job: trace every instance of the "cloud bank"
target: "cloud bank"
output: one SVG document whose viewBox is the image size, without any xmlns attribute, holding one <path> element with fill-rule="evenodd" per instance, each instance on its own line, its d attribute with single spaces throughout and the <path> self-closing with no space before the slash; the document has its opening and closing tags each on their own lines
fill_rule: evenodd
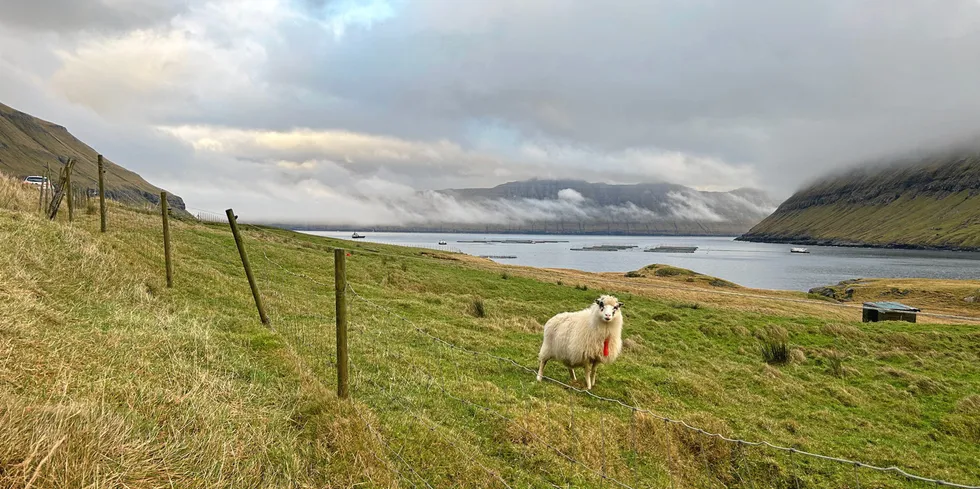
<svg viewBox="0 0 980 489">
<path fill-rule="evenodd" d="M 758 186 L 782 198 L 815 176 L 873 158 L 978 138 L 980 123 L 980 4 L 974 0 L 830 0 L 804 3 L 767 0 L 658 0 L 643 2 L 373 0 L 0 0 L 0 102 L 64 125 L 100 151 L 202 208 L 236 207 L 255 215 L 332 214 L 336 205 L 344 214 L 371 213 L 375 207 L 339 200 L 371 188 L 423 190 L 485 186 L 532 177 L 567 178 L 621 183 L 672 182 L 708 191 Z M 714 209 L 689 201 L 677 211 L 709 219 Z M 399 204 L 391 212 L 414 216 L 429 204 Z"/>
</svg>

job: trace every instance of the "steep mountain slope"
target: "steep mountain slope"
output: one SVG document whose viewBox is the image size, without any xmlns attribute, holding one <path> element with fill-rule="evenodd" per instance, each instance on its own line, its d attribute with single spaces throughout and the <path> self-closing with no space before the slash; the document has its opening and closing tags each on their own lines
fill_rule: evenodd
<svg viewBox="0 0 980 489">
<path fill-rule="evenodd" d="M 799 192 L 785 202 L 772 214 L 738 239 L 750 241 L 789 242 L 807 244 L 952 249 L 980 249 L 980 151 L 964 151 L 896 165 L 868 168 L 825 179 Z"/>
<path fill-rule="evenodd" d="M 533 180 L 502 184 L 492 188 L 453 189 L 420 193 L 419 198 L 409 202 L 392 203 L 402 207 L 417 206 L 417 214 L 437 217 L 400 226 L 369 226 L 376 231 L 393 230 L 465 232 L 666 235 L 738 235 L 769 214 L 776 206 L 762 191 L 741 188 L 730 192 L 702 192 L 684 186 L 664 183 L 629 185 L 613 185 L 573 180 Z"/>
<path fill-rule="evenodd" d="M 57 173 L 70 156 L 76 160 L 72 177 L 74 187 L 81 189 L 97 188 L 97 158 L 98 152 L 73 136 L 65 127 L 40 119 L 0 104 L 0 171 L 21 178 L 30 175 L 43 175 L 50 169 L 50 178 L 55 181 Z M 137 174 L 105 159 L 106 174 L 105 179 L 107 197 L 128 204 L 158 203 L 161 189 L 149 183 Z M 168 199 L 172 208 L 184 209 L 183 199 L 172 194 Z"/>
</svg>

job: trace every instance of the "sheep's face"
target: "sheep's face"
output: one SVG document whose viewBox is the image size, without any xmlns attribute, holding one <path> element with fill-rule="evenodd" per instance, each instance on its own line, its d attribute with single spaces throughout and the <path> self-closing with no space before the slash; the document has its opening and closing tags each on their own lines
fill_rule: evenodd
<svg viewBox="0 0 980 489">
<path fill-rule="evenodd" d="M 624 304 L 618 301 L 615 297 L 607 296 L 602 296 L 595 301 L 598 306 L 600 315 L 605 322 L 612 321 L 617 314 L 619 314 L 620 309 Z"/>
</svg>

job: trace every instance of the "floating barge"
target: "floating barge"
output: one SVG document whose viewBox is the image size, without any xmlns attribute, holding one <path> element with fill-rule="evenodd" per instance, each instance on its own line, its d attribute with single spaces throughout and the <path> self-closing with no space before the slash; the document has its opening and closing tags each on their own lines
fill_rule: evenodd
<svg viewBox="0 0 980 489">
<path fill-rule="evenodd" d="M 596 245 L 594 246 L 578 248 L 572 248 L 571 251 L 620 251 L 624 250 L 637 248 L 639 246 L 633 245 Z"/>
<path fill-rule="evenodd" d="M 793 247 L 795 248 L 791 248 L 790 252 L 793 253 L 801 253 L 803 254 L 810 253 L 807 248 L 799 247 Z"/>
<path fill-rule="evenodd" d="M 518 256 L 506 255 L 481 255 L 478 257 L 488 259 L 516 259 L 517 257 Z"/>
<path fill-rule="evenodd" d="M 694 253 L 699 247 L 681 246 L 665 246 L 661 245 L 654 248 L 649 248 L 643 251 L 648 252 L 673 253 Z"/>
</svg>

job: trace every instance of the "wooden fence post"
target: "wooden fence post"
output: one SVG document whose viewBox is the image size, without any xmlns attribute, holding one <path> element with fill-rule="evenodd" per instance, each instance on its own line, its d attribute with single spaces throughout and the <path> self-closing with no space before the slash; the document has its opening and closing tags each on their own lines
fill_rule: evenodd
<svg viewBox="0 0 980 489">
<path fill-rule="evenodd" d="M 346 277 L 346 250 L 337 248 L 335 252 L 336 331 L 337 353 L 338 391 L 338 397 L 345 400 L 348 396 L 348 346 L 347 337 L 348 321 L 346 297 L 347 282 Z"/>
<path fill-rule="evenodd" d="M 104 166 L 103 157 L 100 153 L 97 158 L 98 166 L 98 184 L 100 204 L 100 231 L 104 234 L 107 230 L 106 207 L 104 185 Z"/>
<path fill-rule="evenodd" d="M 260 319 L 263 324 L 269 324 L 269 320 L 262 304 L 260 294 L 252 272 L 245 248 L 238 229 L 236 217 L 232 209 L 227 209 L 226 214 L 246 273 L 256 306 L 260 315 Z"/>
<path fill-rule="evenodd" d="M 68 167 L 65 179 L 65 196 L 67 200 L 68 212 L 68 218 L 69 222 L 73 222 L 74 216 L 74 196 L 72 186 L 71 176 L 72 172 L 72 168 Z"/>
<path fill-rule="evenodd" d="M 39 209 L 42 214 L 44 213 L 44 197 L 46 190 L 47 181 L 46 177 L 39 188 Z"/>
<path fill-rule="evenodd" d="M 47 203 L 50 202 L 50 198 L 52 191 L 50 165 L 46 163 L 45 175 L 44 175 L 46 184 L 42 187 L 44 191 L 43 194 L 43 201 L 42 214 L 46 215 L 47 211 Z"/>
<path fill-rule="evenodd" d="M 166 275 L 166 281 L 168 289 L 173 287 L 173 268 L 171 252 L 169 221 L 169 209 L 166 191 L 162 191 L 160 195 L 161 200 L 160 203 L 162 217 Z"/>
</svg>

